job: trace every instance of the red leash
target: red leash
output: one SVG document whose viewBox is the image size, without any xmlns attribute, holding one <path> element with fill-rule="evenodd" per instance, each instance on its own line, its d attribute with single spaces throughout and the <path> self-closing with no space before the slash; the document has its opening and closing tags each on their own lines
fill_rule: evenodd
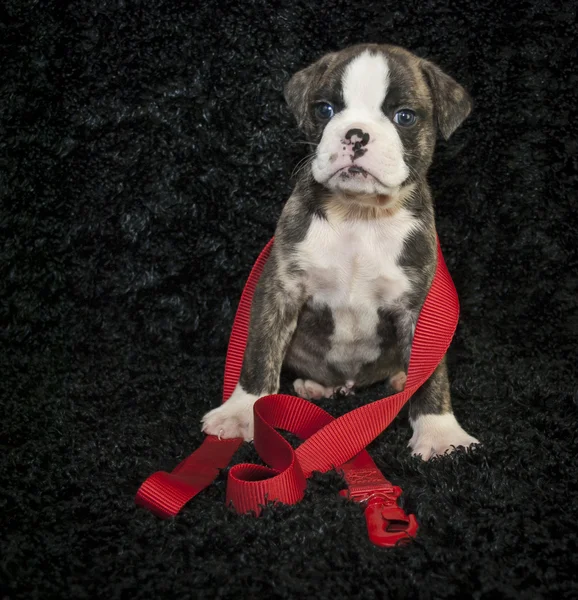
<svg viewBox="0 0 578 600">
<path fill-rule="evenodd" d="M 279 394 L 263 397 L 254 404 L 255 423 L 254 444 L 259 455 L 269 467 L 247 464 L 234 465 L 229 471 L 226 498 L 239 514 L 252 511 L 257 515 L 269 500 L 293 505 L 302 499 L 308 478 L 314 471 L 325 472 L 337 467 L 343 474 L 349 488 L 341 494 L 365 505 L 365 513 L 370 539 L 379 546 L 390 546 L 411 539 L 418 529 L 413 515 L 407 516 L 396 502 L 402 490 L 386 480 L 364 448 L 388 426 L 411 396 L 431 375 L 447 351 L 457 325 L 459 310 L 457 294 L 444 260 L 438 240 L 438 256 L 436 273 L 418 320 L 413 342 L 405 389 L 401 392 L 358 408 L 336 419 L 313 403 L 300 398 Z M 243 439 L 218 440 L 215 436 L 207 436 L 201 446 L 170 473 L 157 471 L 142 484 L 136 496 L 136 503 L 163 518 L 176 515 L 186 503 L 215 480 L 220 470 L 226 468 Z M 258 257 L 243 291 L 231 333 L 225 367 L 223 402 L 229 398 L 239 380 L 248 333 L 251 304 L 255 288 L 273 244 L 273 238 Z M 277 432 L 276 428 L 288 431 L 305 440 L 296 450 Z"/>
</svg>

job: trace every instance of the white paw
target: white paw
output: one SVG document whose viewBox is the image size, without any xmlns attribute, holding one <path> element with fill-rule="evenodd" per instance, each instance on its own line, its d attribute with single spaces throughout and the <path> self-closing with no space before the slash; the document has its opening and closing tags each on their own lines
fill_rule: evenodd
<svg viewBox="0 0 578 600">
<path fill-rule="evenodd" d="M 244 391 L 240 384 L 238 384 L 230 398 L 221 406 L 206 413 L 202 419 L 202 431 L 210 435 L 214 435 L 224 439 L 243 437 L 245 441 L 252 441 L 254 433 L 254 423 L 253 406 L 260 396 L 250 394 Z"/>
<path fill-rule="evenodd" d="M 478 440 L 470 435 L 461 427 L 452 412 L 439 415 L 430 414 L 421 416 L 411 423 L 413 430 L 413 435 L 409 443 L 413 456 L 419 456 L 426 461 L 435 456 L 453 452 L 458 447 L 468 448 L 474 444 L 479 444 Z"/>
<path fill-rule="evenodd" d="M 310 399 L 331 398 L 334 392 L 334 387 L 325 387 L 314 381 L 310 380 L 296 379 L 293 384 L 294 389 L 297 395 L 306 399 Z"/>
</svg>

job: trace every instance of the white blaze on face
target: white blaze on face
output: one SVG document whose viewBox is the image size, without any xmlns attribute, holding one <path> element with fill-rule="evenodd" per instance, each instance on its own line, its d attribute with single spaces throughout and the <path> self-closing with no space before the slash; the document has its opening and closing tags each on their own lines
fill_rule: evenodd
<svg viewBox="0 0 578 600">
<path fill-rule="evenodd" d="M 344 71 L 341 82 L 344 102 L 344 109 L 336 114 L 326 125 L 312 165 L 314 179 L 330 188 L 356 193 L 371 194 L 394 194 L 409 174 L 409 170 L 403 159 L 403 147 L 395 125 L 384 114 L 381 107 L 389 89 L 390 71 L 386 57 L 381 53 L 372 53 L 365 51 L 350 62 Z M 351 129 L 357 129 L 370 136 L 365 145 L 357 145 L 357 153 L 353 142 L 360 138 L 355 136 L 347 141 L 346 136 Z M 358 167 L 352 173 L 350 167 Z"/>
<path fill-rule="evenodd" d="M 362 111 L 366 111 L 368 115 L 379 113 L 389 87 L 389 67 L 384 54 L 371 54 L 367 50 L 348 64 L 342 78 L 342 92 L 346 107 L 351 110 L 356 109 Z"/>
</svg>

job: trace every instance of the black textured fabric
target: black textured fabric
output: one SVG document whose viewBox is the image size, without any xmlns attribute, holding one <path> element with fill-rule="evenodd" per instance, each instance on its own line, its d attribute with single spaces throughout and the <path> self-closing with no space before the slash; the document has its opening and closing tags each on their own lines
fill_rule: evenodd
<svg viewBox="0 0 578 600">
<path fill-rule="evenodd" d="M 380 1 L 216 2 L 91 0 L 41 2 L 6 0 L 0 10 L 1 310 L 2 318 L 0 462 L 0 598 L 492 598 L 575 598 L 578 512 L 576 328 L 576 87 L 576 3 L 570 0 L 511 2 Z M 219 402 L 224 355 L 236 304 L 253 261 L 269 237 L 291 188 L 290 173 L 306 150 L 282 99 L 282 86 L 292 73 L 327 51 L 364 41 L 397 43 L 433 60 L 468 88 L 476 102 L 473 114 L 448 142 L 439 143 L 430 179 L 436 200 L 438 231 L 463 305 L 460 326 L 449 356 L 455 412 L 466 429 L 485 443 L 482 449 L 424 463 L 409 456 L 407 420 L 400 418 L 369 448 L 383 472 L 404 489 L 403 503 L 422 524 L 418 540 L 410 547 L 384 551 L 369 544 L 361 511 L 336 495 L 341 481 L 335 473 L 315 476 L 301 505 L 266 509 L 263 518 L 239 517 L 224 506 L 224 477 L 193 501 L 175 521 L 162 522 L 133 504 L 138 485 L 155 470 L 170 469 L 200 443 L 199 418 Z M 337 414 L 380 396 L 377 388 L 348 401 L 323 404 Z M 246 445 L 236 460 L 254 459 L 253 448 Z"/>
</svg>

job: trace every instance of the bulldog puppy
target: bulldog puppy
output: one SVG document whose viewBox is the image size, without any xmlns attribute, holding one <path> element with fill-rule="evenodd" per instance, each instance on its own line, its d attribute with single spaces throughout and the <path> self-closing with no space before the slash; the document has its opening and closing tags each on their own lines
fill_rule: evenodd
<svg viewBox="0 0 578 600">
<path fill-rule="evenodd" d="M 282 366 L 296 374 L 294 393 L 309 400 L 351 393 L 355 390 L 387 379 L 396 392 L 404 388 L 413 336 L 418 316 L 434 276 L 437 254 L 433 204 L 426 177 L 438 131 L 446 140 L 470 113 L 472 101 L 464 89 L 436 66 L 397 46 L 365 44 L 328 54 L 292 77 L 285 89 L 285 98 L 301 129 L 314 150 L 301 172 L 277 225 L 273 249 L 262 274 L 253 299 L 249 335 L 239 383 L 226 403 L 203 416 L 202 431 L 225 438 L 253 438 L 253 405 L 258 398 L 278 392 Z M 425 459 L 479 442 L 460 427 L 452 411 L 445 358 L 430 378 L 411 399 L 409 412 L 413 435 L 409 443 L 413 453 Z"/>
</svg>

